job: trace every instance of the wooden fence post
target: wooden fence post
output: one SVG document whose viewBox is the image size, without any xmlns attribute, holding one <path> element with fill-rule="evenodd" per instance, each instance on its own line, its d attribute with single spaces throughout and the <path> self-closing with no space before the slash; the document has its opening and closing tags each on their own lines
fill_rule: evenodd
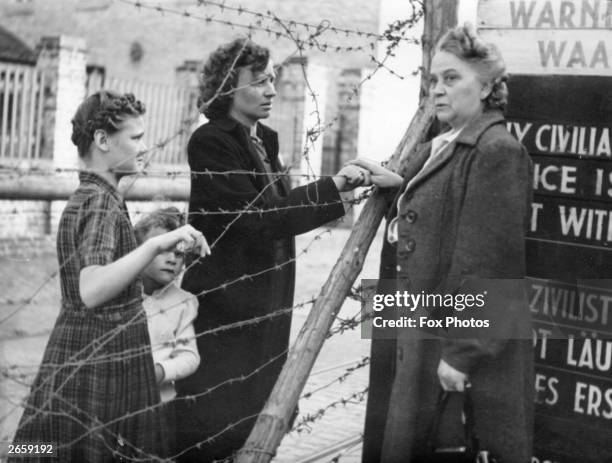
<svg viewBox="0 0 612 463">
<path fill-rule="evenodd" d="M 347 241 L 338 260 L 333 268 L 295 342 L 270 396 L 243 448 L 237 453 L 236 463 L 266 463 L 271 460 L 288 428 L 289 420 L 324 341 L 336 315 L 361 269 L 368 250 L 386 210 L 386 200 L 378 193 L 368 200 Z M 428 69 L 434 44 L 444 31 L 456 23 L 457 0 L 425 0 L 425 18 L 423 45 L 424 68 Z M 398 172 L 429 128 L 434 117 L 434 113 L 430 97 L 422 98 L 421 104 L 391 159 L 388 166 Z M 426 94 L 427 88 L 423 87 Z"/>
</svg>

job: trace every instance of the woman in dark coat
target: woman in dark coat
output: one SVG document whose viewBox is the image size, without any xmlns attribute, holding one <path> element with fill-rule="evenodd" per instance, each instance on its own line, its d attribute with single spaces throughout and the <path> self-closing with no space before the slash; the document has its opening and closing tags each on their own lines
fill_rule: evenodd
<svg viewBox="0 0 612 463">
<path fill-rule="evenodd" d="M 528 306 L 523 302 L 521 280 L 525 275 L 524 239 L 531 198 L 530 176 L 531 164 L 526 149 L 506 131 L 502 110 L 505 106 L 507 94 L 504 63 L 496 48 L 482 42 L 470 26 L 464 26 L 449 32 L 441 39 L 432 62 L 430 88 L 434 98 L 437 118 L 450 126 L 449 130 L 423 146 L 409 162 L 402 177 L 368 161 L 356 160 L 357 164 L 370 169 L 372 182 L 382 187 L 399 187 L 390 208 L 381 265 L 381 279 L 394 279 L 397 290 L 413 293 L 475 294 L 488 289 L 487 302 L 480 318 L 490 319 L 492 327 L 471 338 L 460 328 L 439 329 L 435 337 L 419 340 L 412 329 L 398 329 L 394 339 L 377 339 L 374 333 L 363 457 L 364 462 L 407 462 L 412 457 L 427 450 L 426 442 L 441 391 L 463 391 L 466 383 L 471 383 L 476 429 L 482 448 L 501 458 L 504 463 L 525 463 L 531 459 L 533 365 Z M 468 319 L 475 314 L 467 308 L 462 312 L 446 308 L 442 318 L 457 315 Z"/>
<path fill-rule="evenodd" d="M 345 215 L 339 192 L 356 186 L 364 171 L 356 166 L 346 166 L 336 176 L 291 189 L 282 172 L 277 133 L 258 121 L 269 116 L 275 92 L 274 71 L 268 50 L 248 40 L 238 39 L 217 49 L 208 59 L 202 75 L 201 98 L 206 103 L 204 113 L 211 121 L 195 130 L 188 144 L 188 159 L 192 174 L 188 221 L 198 230 L 205 230 L 214 250 L 214 259 L 191 264 L 184 277 L 183 288 L 199 296 L 199 314 L 194 323 L 201 363 L 195 374 L 176 383 L 179 397 L 186 398 L 179 407 L 179 446 L 183 452 L 181 461 L 210 461 L 229 457 L 241 448 L 270 393 L 287 356 L 291 319 L 292 308 L 295 277 L 295 254 L 294 237 Z M 238 322 L 248 323 L 211 334 L 204 333 Z M 252 323 L 247 321 L 274 313 L 274 316 Z"/>
</svg>

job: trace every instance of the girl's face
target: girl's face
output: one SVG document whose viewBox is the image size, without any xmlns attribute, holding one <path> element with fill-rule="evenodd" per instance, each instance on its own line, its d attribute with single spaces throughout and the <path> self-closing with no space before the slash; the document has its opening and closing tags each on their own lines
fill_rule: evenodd
<svg viewBox="0 0 612 463">
<path fill-rule="evenodd" d="M 154 291 L 163 287 L 172 282 L 179 275 L 184 263 L 184 257 L 182 253 L 175 250 L 165 252 L 158 254 L 144 270 L 141 275 L 143 279 L 144 288 L 146 294 L 150 294 Z M 145 240 L 160 235 L 169 231 L 161 228 L 154 228 L 145 235 Z"/>
<path fill-rule="evenodd" d="M 439 120 L 447 123 L 454 128 L 461 128 L 470 120 L 482 113 L 484 106 L 484 100 L 489 94 L 492 87 L 488 84 L 483 84 L 476 69 L 468 63 L 460 59 L 454 54 L 439 50 L 432 59 L 430 81 L 430 89 L 434 99 L 436 114 Z"/>
<path fill-rule="evenodd" d="M 144 142 L 144 121 L 141 115 L 134 117 L 129 117 L 122 122 L 118 131 L 112 134 L 108 135 L 108 144 L 107 163 L 110 171 L 114 172 L 120 176 L 137 172 L 141 163 L 146 146 Z"/>
</svg>

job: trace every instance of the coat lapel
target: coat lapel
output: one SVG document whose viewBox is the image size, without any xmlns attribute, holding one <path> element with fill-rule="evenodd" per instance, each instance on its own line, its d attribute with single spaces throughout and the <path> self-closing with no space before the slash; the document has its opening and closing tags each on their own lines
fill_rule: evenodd
<svg viewBox="0 0 612 463">
<path fill-rule="evenodd" d="M 455 140 L 443 148 L 441 152 L 434 158 L 430 164 L 416 174 L 406 185 L 406 191 L 411 191 L 417 186 L 447 163 L 453 155 L 456 145 Z"/>
<path fill-rule="evenodd" d="M 426 168 L 418 171 L 414 177 L 403 185 L 402 191 L 411 191 L 418 187 L 421 183 L 448 163 L 452 157 L 458 145 L 462 145 L 475 146 L 482 133 L 491 126 L 504 121 L 503 115 L 500 111 L 494 110 L 490 110 L 484 112 L 465 127 L 453 142 L 447 145 Z M 428 156 L 431 149 L 431 144 L 429 144 Z"/>
<path fill-rule="evenodd" d="M 399 198 L 406 188 L 409 181 L 421 170 L 423 165 L 429 156 L 431 148 L 431 143 L 429 142 L 423 144 L 418 148 L 416 153 L 408 162 L 402 173 L 404 179 L 402 184 L 396 195 L 387 215 L 388 220 L 394 217 L 397 210 L 397 205 Z"/>
<path fill-rule="evenodd" d="M 248 156 L 248 159 L 255 168 L 256 172 L 265 172 L 262 162 L 252 142 L 247 128 L 231 117 L 215 119 L 214 123 L 222 130 L 233 134 Z M 269 147 L 274 148 L 273 140 L 271 140 L 276 133 L 266 127 L 264 130 L 265 134 L 264 143 L 267 151 Z M 260 191 L 264 189 L 267 185 L 266 175 L 256 175 L 254 181 Z M 273 159 L 277 151 L 272 153 Z M 276 141 L 276 147 L 279 145 Z"/>
</svg>

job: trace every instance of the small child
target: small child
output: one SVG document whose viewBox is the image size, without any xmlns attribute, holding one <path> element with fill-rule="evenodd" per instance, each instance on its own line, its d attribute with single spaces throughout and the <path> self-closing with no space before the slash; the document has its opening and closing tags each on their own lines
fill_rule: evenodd
<svg viewBox="0 0 612 463">
<path fill-rule="evenodd" d="M 167 404 L 164 407 L 169 428 L 175 428 L 176 420 L 174 408 L 171 402 L 176 396 L 174 381 L 191 375 L 199 366 L 200 358 L 197 348 L 193 323 L 198 311 L 198 301 L 196 296 L 179 288 L 175 281 L 184 266 L 184 254 L 175 249 L 157 255 L 141 273 L 143 284 L 143 305 L 146 313 L 155 369 L 156 379 L 160 387 L 161 401 Z M 156 236 L 175 230 L 183 225 L 183 218 L 178 209 L 172 207 L 158 210 L 143 218 L 135 226 L 135 234 L 138 245 Z M 175 442 L 170 436 L 170 446 Z"/>
</svg>

